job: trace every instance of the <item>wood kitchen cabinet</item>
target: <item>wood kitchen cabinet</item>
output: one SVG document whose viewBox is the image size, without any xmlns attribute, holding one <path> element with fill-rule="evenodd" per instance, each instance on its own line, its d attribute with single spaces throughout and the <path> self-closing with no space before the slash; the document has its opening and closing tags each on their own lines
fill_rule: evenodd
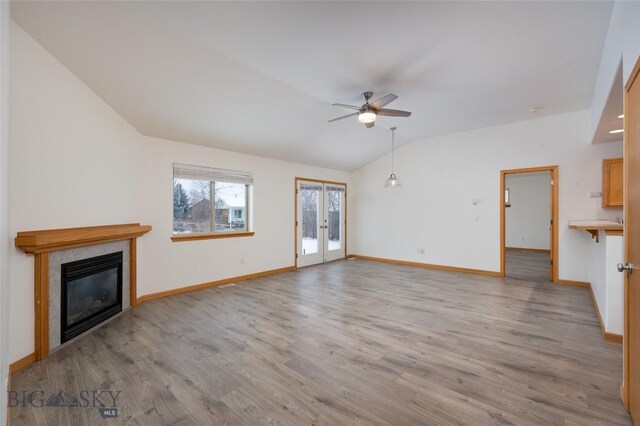
<svg viewBox="0 0 640 426">
<path fill-rule="evenodd" d="M 602 165 L 602 177 L 603 181 L 602 186 L 602 208 L 616 208 L 623 207 L 623 158 L 614 158 L 612 159 L 604 159 Z"/>
</svg>

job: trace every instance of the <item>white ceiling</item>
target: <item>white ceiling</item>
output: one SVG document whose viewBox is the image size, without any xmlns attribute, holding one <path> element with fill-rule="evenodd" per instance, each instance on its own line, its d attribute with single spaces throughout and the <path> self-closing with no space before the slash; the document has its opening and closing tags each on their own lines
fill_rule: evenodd
<svg viewBox="0 0 640 426">
<path fill-rule="evenodd" d="M 349 171 L 354 170 L 389 152 L 391 126 L 398 125 L 397 145 L 432 136 L 589 108 L 612 6 L 610 2 L 104 2 L 46 2 L 12 2 L 12 18 L 143 134 L 158 137 Z M 335 102 L 361 104 L 361 92 L 372 89 L 376 98 L 392 92 L 400 97 L 388 107 L 413 111 L 411 118 L 379 118 L 375 128 L 367 129 L 354 118 L 327 124 L 327 120 L 350 112 L 330 105 Z M 534 115 L 527 111 L 532 105 L 545 107 Z"/>
</svg>

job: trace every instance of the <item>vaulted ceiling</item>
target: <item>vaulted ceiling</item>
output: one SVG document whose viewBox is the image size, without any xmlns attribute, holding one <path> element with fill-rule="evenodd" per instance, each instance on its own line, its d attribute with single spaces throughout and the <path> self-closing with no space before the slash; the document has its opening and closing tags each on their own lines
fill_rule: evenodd
<svg viewBox="0 0 640 426">
<path fill-rule="evenodd" d="M 391 126 L 398 126 L 398 144 L 427 137 L 589 108 L 612 6 L 611 2 L 91 2 L 12 2 L 12 18 L 142 134 L 157 137 L 344 170 L 352 171 L 389 152 Z M 354 118 L 329 124 L 327 120 L 350 112 L 330 105 L 335 102 L 360 105 L 364 90 L 374 90 L 374 98 L 394 92 L 400 98 L 388 107 L 413 111 L 411 118 L 379 117 L 374 128 L 368 130 Z M 531 106 L 545 107 L 534 114 L 528 111 Z"/>
</svg>

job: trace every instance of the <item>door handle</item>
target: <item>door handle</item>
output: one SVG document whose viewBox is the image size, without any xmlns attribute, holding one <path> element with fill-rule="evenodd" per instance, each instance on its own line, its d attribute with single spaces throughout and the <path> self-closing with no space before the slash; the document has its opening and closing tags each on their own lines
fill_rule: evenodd
<svg viewBox="0 0 640 426">
<path fill-rule="evenodd" d="M 622 273 L 623 272 L 627 271 L 630 275 L 635 267 L 635 265 L 631 263 L 621 264 L 623 263 L 618 263 L 617 266 L 617 270 Z"/>
</svg>

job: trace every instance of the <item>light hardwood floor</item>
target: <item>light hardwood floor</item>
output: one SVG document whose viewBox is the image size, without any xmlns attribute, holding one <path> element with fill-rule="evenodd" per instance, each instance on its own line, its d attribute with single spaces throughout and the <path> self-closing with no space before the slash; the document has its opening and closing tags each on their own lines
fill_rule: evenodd
<svg viewBox="0 0 640 426">
<path fill-rule="evenodd" d="M 618 397 L 622 364 L 622 346 L 603 340 L 588 290 L 535 281 L 507 279 L 430 270 L 358 260 L 345 260 L 264 278 L 143 303 L 127 313 L 12 377 L 12 390 L 40 389 L 47 395 L 62 389 L 78 394 L 83 388 L 120 390 L 118 419 L 103 420 L 95 408 L 12 408 L 13 425 L 52 425 L 133 424 L 145 425 L 282 424 L 288 425 L 329 424 L 459 425 L 631 425 Z"/>
<path fill-rule="evenodd" d="M 542 252 L 532 252 L 507 249 L 505 252 L 505 275 L 509 278 L 530 280 L 531 281 L 546 282 L 550 281 L 551 266 L 550 261 L 550 254 Z"/>
</svg>

